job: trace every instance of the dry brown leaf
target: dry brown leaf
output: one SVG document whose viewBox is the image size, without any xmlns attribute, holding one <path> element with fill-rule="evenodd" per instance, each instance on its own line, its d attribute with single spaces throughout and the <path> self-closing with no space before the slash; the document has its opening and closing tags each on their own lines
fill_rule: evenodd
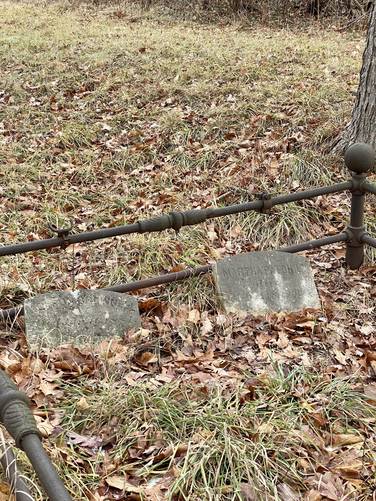
<svg viewBox="0 0 376 501">
<path fill-rule="evenodd" d="M 330 436 L 331 441 L 331 445 L 335 447 L 341 447 L 343 446 L 356 444 L 364 441 L 364 437 L 360 435 L 352 434 L 334 434 Z"/>
<path fill-rule="evenodd" d="M 103 444 L 103 440 L 101 437 L 97 436 L 89 436 L 81 435 L 72 431 L 67 433 L 68 443 L 70 443 L 74 445 L 78 445 L 85 448 L 93 449 L 97 449 Z"/>
<path fill-rule="evenodd" d="M 85 397 L 81 397 L 77 403 L 76 404 L 76 408 L 80 410 L 86 410 L 90 408 L 90 407 Z"/>
<path fill-rule="evenodd" d="M 54 395 L 56 391 L 56 389 L 58 385 L 56 384 L 51 383 L 44 380 L 41 380 L 39 384 L 39 387 L 42 392 L 45 396 L 50 395 Z"/>
<path fill-rule="evenodd" d="M 299 494 L 291 488 L 288 484 L 284 483 L 277 485 L 277 490 L 281 501 L 300 501 L 301 498 Z"/>
<path fill-rule="evenodd" d="M 315 434 L 313 432 L 308 426 L 302 426 L 301 429 L 292 430 L 291 433 L 299 437 L 301 440 L 303 444 L 312 445 L 320 449 L 324 449 L 325 445 L 324 441 L 322 438 Z"/>
<path fill-rule="evenodd" d="M 46 438 L 46 437 L 50 436 L 55 427 L 48 419 L 43 420 L 40 416 L 39 416 L 34 415 L 35 419 L 36 420 L 38 429 L 42 436 Z"/>
<path fill-rule="evenodd" d="M 154 298 L 150 298 L 148 299 L 143 301 L 139 301 L 139 308 L 141 312 L 151 312 L 151 311 L 155 313 L 159 310 L 160 312 L 163 308 L 163 304 L 158 299 Z"/>
<path fill-rule="evenodd" d="M 15 501 L 15 496 L 8 493 L 4 493 L 0 492 L 0 501 Z"/>
<path fill-rule="evenodd" d="M 375 326 L 370 323 L 364 323 L 359 329 L 362 334 L 366 336 L 368 336 L 373 333 L 375 332 Z"/>
<path fill-rule="evenodd" d="M 318 490 L 321 495 L 333 501 L 338 501 L 342 499 L 345 493 L 344 485 L 341 479 L 337 477 L 330 472 L 326 472 L 320 479 L 318 483 Z"/>
<path fill-rule="evenodd" d="M 196 309 L 194 309 L 190 311 L 188 317 L 188 321 L 193 323 L 196 324 L 200 321 L 200 312 Z"/>
<path fill-rule="evenodd" d="M 63 347 L 56 349 L 51 352 L 51 357 L 54 361 L 54 366 L 64 371 L 69 371 L 75 374 L 85 374 L 91 373 L 94 369 L 94 362 L 92 356 L 86 354 L 81 352 L 78 348 L 71 346 L 63 346 Z"/>
<path fill-rule="evenodd" d="M 312 489 L 305 495 L 304 500 L 307 501 L 321 501 L 322 499 L 321 493 L 316 490 Z"/>
<path fill-rule="evenodd" d="M 112 475 L 114 476 L 107 477 L 105 481 L 109 486 L 115 488 L 124 492 L 125 493 L 132 493 L 139 494 L 143 492 L 143 489 L 128 482 L 126 477 L 118 475 Z"/>
<path fill-rule="evenodd" d="M 368 350 L 366 352 L 366 358 L 368 362 L 376 361 L 376 351 L 372 351 Z"/>
<path fill-rule="evenodd" d="M 364 387 L 364 393 L 367 399 L 368 403 L 373 404 L 371 405 L 376 405 L 376 384 L 371 384 Z"/>
<path fill-rule="evenodd" d="M 354 448 L 342 452 L 342 450 L 338 455 L 333 461 L 330 466 L 331 471 L 338 473 L 342 478 L 349 480 L 358 479 L 361 475 L 362 471 L 365 467 L 365 465 L 362 451 Z"/>
<path fill-rule="evenodd" d="M 158 359 L 155 353 L 149 351 L 145 351 L 134 357 L 135 361 L 139 364 L 143 366 L 146 366 L 150 364 L 154 363 L 158 361 Z"/>
<path fill-rule="evenodd" d="M 19 359 L 9 355 L 7 351 L 2 353 L 0 361 L 0 367 L 5 370 L 9 373 L 13 373 L 20 370 L 22 366 L 22 362 Z"/>
<path fill-rule="evenodd" d="M 252 484 L 243 482 L 240 486 L 240 491 L 242 498 L 243 501 L 258 501 L 260 498 L 260 492 L 256 490 Z"/>
<path fill-rule="evenodd" d="M 345 366 L 347 365 L 347 358 L 341 351 L 337 349 L 333 349 L 333 354 L 334 352 L 335 356 L 339 363 Z"/>
<path fill-rule="evenodd" d="M 213 328 L 213 324 L 212 323 L 209 319 L 205 319 L 203 322 L 201 329 L 201 334 L 204 335 L 208 334 L 208 333 L 212 332 Z"/>
<path fill-rule="evenodd" d="M 320 427 L 324 427 L 328 422 L 327 418 L 325 416 L 322 412 L 311 412 L 309 415 L 310 418 L 312 418 L 316 425 Z"/>
<path fill-rule="evenodd" d="M 0 485 L 0 501 L 15 501 L 15 496 L 9 492 L 9 485 L 6 483 L 1 482 Z"/>
<path fill-rule="evenodd" d="M 337 472 L 341 477 L 348 480 L 357 478 L 360 476 L 362 468 L 363 468 L 363 462 L 360 460 L 355 460 L 351 463 L 346 463 L 342 465 L 340 465 L 333 469 L 333 471 Z"/>
<path fill-rule="evenodd" d="M 286 333 L 282 332 L 280 332 L 278 338 L 277 345 L 279 348 L 284 349 L 288 346 L 290 342 L 288 337 Z"/>
</svg>

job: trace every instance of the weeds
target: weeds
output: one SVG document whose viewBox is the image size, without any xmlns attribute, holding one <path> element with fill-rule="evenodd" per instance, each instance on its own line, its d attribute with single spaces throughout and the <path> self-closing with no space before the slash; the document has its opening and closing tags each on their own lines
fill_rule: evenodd
<svg viewBox="0 0 376 501">
<path fill-rule="evenodd" d="M 2 2 L 0 65 L 2 69 L 0 148 L 1 205 L 0 220 L 3 244 L 51 236 L 48 224 L 73 225 L 74 230 L 86 231 L 99 226 L 128 223 L 168 211 L 250 201 L 260 192 L 279 193 L 321 185 L 346 177 L 339 159 L 321 150 L 321 144 L 341 131 L 350 113 L 361 57 L 361 35 L 319 27 L 302 29 L 261 27 L 239 30 L 239 23 L 212 27 L 154 19 L 152 12 L 133 14 L 112 3 L 94 13 L 92 8 L 72 9 L 69 3 L 49 4 Z M 191 338 L 203 335 L 201 323 L 175 330 L 157 316 L 150 364 L 141 365 L 120 351 L 116 369 L 102 360 L 101 371 L 81 372 L 82 357 L 73 352 L 74 370 L 48 369 L 45 383 L 53 375 L 57 391 L 64 390 L 63 402 L 48 394 L 49 408 L 38 407 L 38 418 L 58 417 L 46 446 L 71 492 L 80 500 L 98 493 L 132 497 L 145 500 L 159 489 L 160 498 L 221 501 L 247 499 L 281 499 L 283 490 L 292 490 L 299 496 L 330 484 L 331 471 L 349 497 L 366 501 L 374 487 L 372 464 L 374 410 L 354 388 L 354 382 L 296 368 L 277 366 L 273 374 L 256 376 L 244 362 L 233 369 L 240 351 L 258 351 L 251 342 L 260 335 L 259 351 L 268 352 L 263 343 L 280 343 L 278 331 L 238 327 L 247 344 L 223 356 L 211 351 L 210 367 L 200 365 Z M 347 197 L 333 195 L 322 201 L 276 207 L 270 214 L 245 214 L 183 229 L 180 234 L 138 235 L 1 259 L 2 306 L 9 306 L 39 292 L 78 287 L 95 288 L 154 275 L 181 266 L 193 266 L 239 252 L 278 247 L 341 230 L 349 213 Z M 197 278 L 153 292 L 156 302 L 169 303 L 174 316 L 193 307 L 218 314 L 212 283 L 206 278 Z M 357 360 L 368 344 L 347 346 L 348 336 L 340 337 L 342 317 L 328 307 L 330 341 Z M 176 341 L 174 365 L 161 356 L 166 328 Z M 232 342 L 232 324 L 219 324 L 218 350 Z M 310 344 L 314 328 L 306 317 L 295 336 Z M 210 318 L 205 327 L 210 330 L 217 319 Z M 69 367 L 70 357 L 60 362 L 60 367 Z M 21 452 L 25 472 L 32 474 Z M 376 227 L 371 214 L 368 229 Z M 372 292 L 363 291 L 365 303 Z M 324 348 L 320 336 L 313 341 Z M 26 366 L 36 361 L 28 356 Z"/>
<path fill-rule="evenodd" d="M 267 190 L 276 193 L 320 184 L 341 175 L 331 158 L 313 152 L 319 131 L 338 128 L 339 114 L 344 118 L 351 108 L 352 97 L 347 89 L 356 85 L 355 75 L 359 66 L 358 35 L 323 31 L 313 39 L 309 33 L 266 29 L 250 33 L 236 31 L 234 27 L 202 29 L 198 27 L 186 27 L 183 35 L 178 25 L 167 25 L 162 31 L 152 20 L 127 23 L 117 17 L 88 17 L 81 11 L 61 11 L 59 5 L 42 8 L 35 4 L 8 4 L 2 4 L 4 20 L 3 41 L 0 51 L 5 96 L 2 174 L 8 202 L 1 216 L 4 243 L 49 236 L 48 223 L 55 220 L 73 222 L 74 229 L 83 230 L 108 224 L 121 224 L 168 211 L 215 204 L 236 203 L 252 197 L 254 192 Z M 223 246 L 223 241 L 212 242 L 207 239 L 207 227 L 183 229 L 180 238 L 175 240 L 164 234 L 159 237 L 141 236 L 75 247 L 74 272 L 71 254 L 40 253 L 43 264 L 30 255 L 6 260 L 8 270 L 15 276 L 22 276 L 30 295 L 48 289 L 57 284 L 62 288 L 71 286 L 74 274 L 76 285 L 104 287 L 118 280 L 150 276 L 178 264 L 197 265 L 218 257 L 217 245 Z M 318 234 L 328 217 L 311 206 L 292 205 L 274 209 L 265 226 L 266 217 L 252 214 L 228 222 L 216 221 L 217 233 L 227 239 L 229 230 L 239 223 L 243 233 L 235 244 L 238 251 L 247 250 L 256 244 L 261 248 L 275 247 Z M 34 273 L 39 268 L 50 272 L 36 281 Z M 19 67 L 19 78 L 14 78 L 14 60 Z M 339 94 L 341 98 L 340 107 L 332 97 Z M 118 264 L 107 268 L 105 261 Z M 12 24 L 17 21 L 16 35 Z"/>
<path fill-rule="evenodd" d="M 94 394 L 88 387 L 67 389 L 71 398 L 85 396 L 87 407 L 82 414 L 74 404 L 67 402 L 66 421 L 69 429 L 74 425 L 79 433 L 94 435 L 110 422 L 114 423 L 113 438 L 117 448 L 108 450 L 112 461 L 128 464 L 127 471 L 143 479 L 172 477 L 166 499 L 175 499 L 175 495 L 187 499 L 243 499 L 242 494 L 245 485 L 250 484 L 256 490 L 260 499 L 277 499 L 279 484 L 286 483 L 298 491 L 305 491 L 314 479 L 315 464 L 323 451 L 324 444 L 330 444 L 338 434 L 356 436 L 359 432 L 372 434 L 372 423 L 375 418 L 375 410 L 365 402 L 364 397 L 355 391 L 350 381 L 330 378 L 298 368 L 288 372 L 277 366 L 274 373 L 237 385 L 230 382 L 224 387 L 216 384 L 193 386 L 184 379 L 160 387 L 151 382 L 124 389 L 122 382 L 108 380 L 96 386 Z M 362 466 L 366 469 L 372 463 L 370 452 L 366 447 Z M 156 459 L 146 451 L 155 451 Z"/>
</svg>

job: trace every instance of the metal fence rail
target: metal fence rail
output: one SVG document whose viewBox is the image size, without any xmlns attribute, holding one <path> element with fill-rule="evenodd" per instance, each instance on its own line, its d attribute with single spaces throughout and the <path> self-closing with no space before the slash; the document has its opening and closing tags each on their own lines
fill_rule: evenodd
<svg viewBox="0 0 376 501">
<path fill-rule="evenodd" d="M 200 267 L 190 268 L 180 271 L 161 275 L 142 280 L 121 284 L 117 284 L 113 286 L 102 289 L 101 290 L 124 293 L 141 290 L 165 284 L 169 284 L 189 278 L 196 277 L 209 273 L 212 269 L 212 265 L 208 264 Z M 296 253 L 300 251 L 309 250 L 327 245 L 346 241 L 348 237 L 344 232 L 339 234 L 286 247 L 278 250 L 282 252 Z M 12 322 L 18 317 L 24 315 L 24 309 L 22 305 L 16 307 L 0 310 L 0 322 Z"/>
<path fill-rule="evenodd" d="M 347 191 L 351 191 L 351 213 L 349 223 L 344 231 L 336 235 L 331 235 L 287 247 L 279 250 L 292 253 L 312 249 L 339 242 L 346 242 L 346 262 L 351 269 L 357 269 L 364 262 L 364 244 L 376 247 L 376 239 L 367 233 L 364 224 L 364 206 L 366 193 L 376 194 L 376 185 L 367 182 L 367 174 L 373 170 L 375 165 L 375 153 L 371 147 L 362 143 L 352 145 L 345 153 L 345 164 L 351 172 L 351 179 L 343 182 L 328 186 L 272 197 L 263 193 L 258 199 L 251 202 L 216 208 L 198 209 L 180 212 L 176 212 L 122 226 L 72 234 L 70 229 L 51 227 L 58 237 L 0 246 L 0 256 L 6 256 L 59 247 L 64 248 L 72 244 L 92 241 L 112 237 L 137 233 L 161 232 L 167 229 L 173 229 L 178 232 L 182 227 L 200 224 L 210 219 L 252 211 L 268 213 L 274 206 L 314 198 L 320 196 Z M 109 291 L 122 292 L 127 292 L 172 282 L 203 274 L 211 270 L 211 266 L 207 265 L 198 268 L 185 270 L 127 284 L 120 284 L 104 289 Z M 24 312 L 22 306 L 0 311 L 0 320 L 12 320 Z"/>
<path fill-rule="evenodd" d="M 65 247 L 72 244 L 93 241 L 106 238 L 139 233 L 161 232 L 168 229 L 179 231 L 182 227 L 200 224 L 208 220 L 220 217 L 252 211 L 262 212 L 270 210 L 273 206 L 313 198 L 322 195 L 345 191 L 353 187 L 352 181 L 348 181 L 329 186 L 327 186 L 305 191 L 297 192 L 272 198 L 267 197 L 247 203 L 233 205 L 220 208 L 212 208 L 198 209 L 180 212 L 174 212 L 154 218 L 127 225 L 74 234 L 70 234 L 70 230 L 55 228 L 59 236 L 52 238 L 8 245 L 0 247 L 0 256 L 15 255 L 34 251 L 59 247 Z"/>
</svg>

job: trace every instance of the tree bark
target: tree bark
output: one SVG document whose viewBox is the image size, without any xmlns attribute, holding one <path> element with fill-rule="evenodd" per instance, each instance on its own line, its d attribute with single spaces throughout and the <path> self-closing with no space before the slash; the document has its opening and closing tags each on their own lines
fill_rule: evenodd
<svg viewBox="0 0 376 501">
<path fill-rule="evenodd" d="M 334 151 L 341 152 L 349 145 L 356 142 L 366 142 L 376 149 L 376 2 L 373 2 L 370 8 L 370 16 L 366 47 L 363 56 L 363 63 L 360 75 L 360 79 L 355 106 L 354 107 L 351 121 L 345 130 L 342 136 L 334 147 Z"/>
</svg>

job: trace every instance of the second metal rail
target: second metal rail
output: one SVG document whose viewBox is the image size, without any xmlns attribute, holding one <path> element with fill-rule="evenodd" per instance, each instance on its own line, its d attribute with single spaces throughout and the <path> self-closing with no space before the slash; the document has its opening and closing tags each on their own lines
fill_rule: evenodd
<svg viewBox="0 0 376 501">
<path fill-rule="evenodd" d="M 208 264 L 194 268 L 189 268 L 176 272 L 168 273 L 146 279 L 123 284 L 119 284 L 102 289 L 108 291 L 123 293 L 131 292 L 159 286 L 164 284 L 168 284 L 203 275 L 212 271 L 212 264 Z M 279 249 L 279 251 L 293 253 L 317 248 L 328 245 L 347 241 L 348 237 L 347 233 L 343 232 L 338 234 L 324 237 L 320 239 L 313 240 L 299 244 L 293 245 Z M 0 322 L 12 322 L 18 317 L 24 315 L 24 307 L 21 305 L 13 308 L 0 310 Z"/>
</svg>

